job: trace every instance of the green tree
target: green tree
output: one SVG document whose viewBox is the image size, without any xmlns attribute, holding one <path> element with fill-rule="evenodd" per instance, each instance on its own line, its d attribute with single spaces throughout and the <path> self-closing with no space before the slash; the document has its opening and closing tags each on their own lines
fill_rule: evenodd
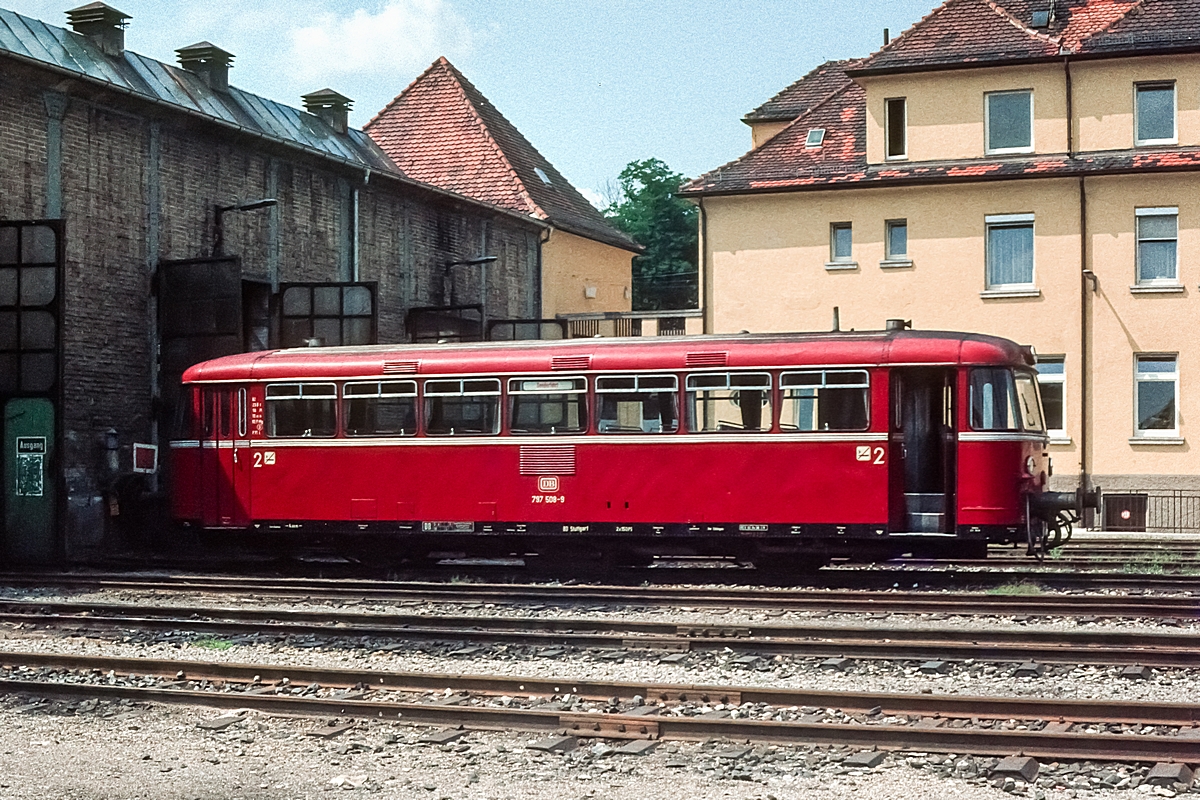
<svg viewBox="0 0 1200 800">
<path fill-rule="evenodd" d="M 698 250 L 697 207 L 676 195 L 686 177 L 674 172 L 661 160 L 653 158 L 629 163 L 618 177 L 619 196 L 603 211 L 609 221 L 644 247 L 644 252 L 633 259 L 632 298 L 634 310 L 690 309 L 698 307 Z"/>
</svg>

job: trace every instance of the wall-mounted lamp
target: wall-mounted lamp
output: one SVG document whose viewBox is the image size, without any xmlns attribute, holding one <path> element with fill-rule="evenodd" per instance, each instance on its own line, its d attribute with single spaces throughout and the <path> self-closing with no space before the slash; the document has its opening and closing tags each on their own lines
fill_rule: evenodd
<svg viewBox="0 0 1200 800">
<path fill-rule="evenodd" d="M 274 198 L 264 198 L 256 200 L 225 206 L 218 205 L 214 206 L 214 232 L 213 257 L 223 256 L 223 241 L 224 237 L 223 222 L 223 215 L 228 212 L 250 211 L 278 205 L 278 200 Z"/>
</svg>

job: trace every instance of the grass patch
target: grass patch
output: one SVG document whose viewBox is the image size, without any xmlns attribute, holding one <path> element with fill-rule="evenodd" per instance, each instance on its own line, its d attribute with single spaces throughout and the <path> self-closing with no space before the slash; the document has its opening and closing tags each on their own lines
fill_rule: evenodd
<svg viewBox="0 0 1200 800">
<path fill-rule="evenodd" d="M 206 637 L 194 641 L 192 645 L 205 649 L 221 651 L 231 649 L 235 645 L 231 641 L 214 637 Z"/>
<path fill-rule="evenodd" d="M 1013 583 L 1009 583 L 988 589 L 986 593 L 990 595 L 1011 596 L 1024 596 L 1041 594 L 1043 591 L 1042 587 L 1036 584 L 1027 582 L 1017 582 Z"/>
</svg>

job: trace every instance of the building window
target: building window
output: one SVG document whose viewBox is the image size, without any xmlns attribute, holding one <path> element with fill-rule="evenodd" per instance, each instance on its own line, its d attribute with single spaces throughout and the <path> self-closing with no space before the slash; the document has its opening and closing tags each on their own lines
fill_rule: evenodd
<svg viewBox="0 0 1200 800">
<path fill-rule="evenodd" d="M 885 259 L 889 261 L 907 261 L 909 257 L 907 247 L 908 238 L 907 233 L 907 221 L 903 219 L 885 221 Z"/>
<path fill-rule="evenodd" d="M 987 236 L 986 245 L 987 289 L 1032 288 L 1034 281 L 1034 234 L 1033 215 L 1029 214 L 990 216 L 986 218 Z"/>
<path fill-rule="evenodd" d="M 1140 437 L 1175 437 L 1178 432 L 1177 410 L 1178 404 L 1178 376 L 1176 355 L 1137 355 L 1135 360 L 1136 408 L 1136 435 Z"/>
<path fill-rule="evenodd" d="M 1052 439 L 1066 439 L 1065 422 L 1065 358 L 1061 356 L 1044 356 L 1038 355 L 1036 369 L 1047 430 Z"/>
<path fill-rule="evenodd" d="M 831 223 L 830 230 L 830 262 L 853 263 L 852 248 L 852 224 L 848 222 Z"/>
<path fill-rule="evenodd" d="M 1032 139 L 1033 99 L 1031 90 L 988 93 L 985 97 L 985 122 L 987 143 L 986 147 L 987 153 L 1030 152 L 1033 147 Z"/>
<path fill-rule="evenodd" d="M 1155 284 L 1176 284 L 1178 280 L 1177 257 L 1178 207 L 1165 208 L 1145 208 L 1136 210 L 1137 253 L 1137 281 L 1138 285 Z"/>
<path fill-rule="evenodd" d="M 1177 143 L 1175 112 L 1175 82 L 1135 84 L 1135 124 L 1137 145 Z"/>
<path fill-rule="evenodd" d="M 906 112 L 906 98 L 891 98 L 885 100 L 886 154 L 887 159 L 902 159 L 907 157 L 906 129 L 907 125 Z"/>
</svg>

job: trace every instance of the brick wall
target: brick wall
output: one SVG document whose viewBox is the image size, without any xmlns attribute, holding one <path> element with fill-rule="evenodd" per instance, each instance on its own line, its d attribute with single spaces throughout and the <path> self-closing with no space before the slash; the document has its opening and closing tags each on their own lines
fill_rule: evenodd
<svg viewBox="0 0 1200 800">
<path fill-rule="evenodd" d="M 130 99 L 77 86 L 62 121 L 61 196 L 67 231 L 64 325 L 63 472 L 67 498 L 63 527 L 69 559 L 82 560 L 108 547 L 101 496 L 113 479 L 105 464 L 104 434 L 110 427 L 118 431 L 122 469 L 129 467 L 131 444 L 153 439 L 156 324 L 151 275 L 158 259 L 190 259 L 211 255 L 214 242 L 214 206 L 277 197 L 278 207 L 224 214 L 224 253 L 240 257 L 244 276 L 284 282 L 350 280 L 356 259 L 359 280 L 379 282 L 379 340 L 405 341 L 404 318 L 408 308 L 445 302 L 441 276 L 445 262 L 488 254 L 500 257 L 488 270 L 488 313 L 492 318 L 536 315 L 538 226 L 401 182 L 227 130 Z M 31 67 L 0 64 L 0 219 L 41 218 L 47 205 L 48 118 L 43 95 L 59 78 Z M 471 304 L 479 298 L 478 271 L 467 266 L 454 273 L 457 301 Z M 353 231 L 355 189 L 358 202 L 357 259 Z"/>
</svg>

